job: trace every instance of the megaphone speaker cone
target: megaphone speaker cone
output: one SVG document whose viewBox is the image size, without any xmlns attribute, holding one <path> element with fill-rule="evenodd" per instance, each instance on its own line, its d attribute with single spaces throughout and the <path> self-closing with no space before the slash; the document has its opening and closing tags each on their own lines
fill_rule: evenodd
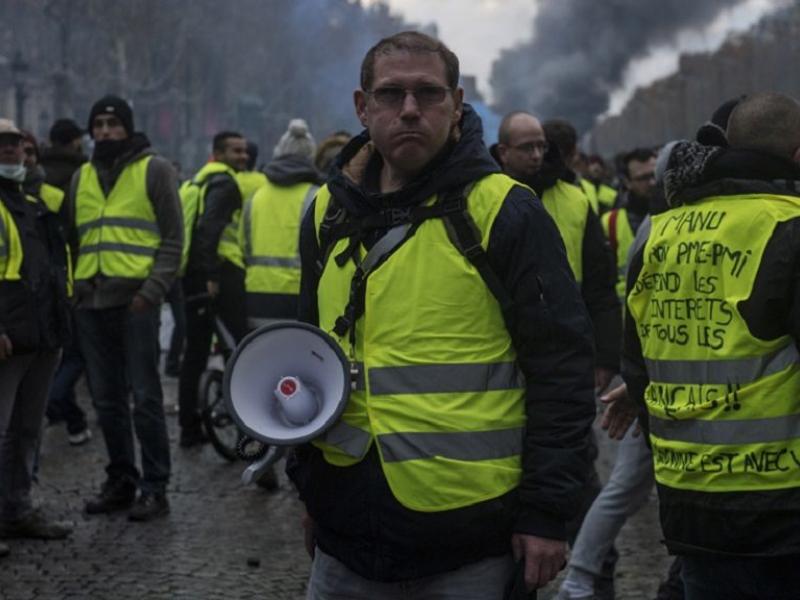
<svg viewBox="0 0 800 600">
<path fill-rule="evenodd" d="M 350 385 L 349 363 L 337 342 L 321 329 L 295 321 L 285 321 L 267 325 L 251 333 L 239 344 L 226 369 L 224 389 L 230 413 L 240 428 L 251 437 L 269 444 L 290 445 L 305 442 L 317 437 L 336 422 L 343 411 L 349 397 Z"/>
</svg>

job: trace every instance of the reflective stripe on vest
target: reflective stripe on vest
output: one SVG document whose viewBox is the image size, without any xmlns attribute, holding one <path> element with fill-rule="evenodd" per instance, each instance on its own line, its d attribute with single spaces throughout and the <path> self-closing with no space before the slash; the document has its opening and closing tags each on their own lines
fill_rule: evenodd
<svg viewBox="0 0 800 600">
<path fill-rule="evenodd" d="M 583 243 L 589 207 L 589 202 L 584 193 L 578 188 L 559 179 L 555 185 L 545 190 L 542 196 L 542 202 L 547 212 L 553 219 L 561 235 L 565 245 L 568 260 L 575 279 L 580 284 L 582 280 L 583 270 Z"/>
<path fill-rule="evenodd" d="M 656 479 L 664 487 L 708 493 L 759 491 L 800 487 L 800 359 L 795 340 L 786 335 L 770 340 L 754 337 L 739 309 L 740 303 L 751 297 L 766 245 L 777 224 L 800 216 L 800 199 L 786 196 L 746 195 L 706 199 L 653 217 L 649 237 L 642 253 L 643 265 L 627 301 L 635 322 L 650 381 L 645 393 L 650 424 Z"/>
<path fill-rule="evenodd" d="M 101 272 L 104 276 L 143 279 L 149 276 L 161 239 L 151 201 L 147 194 L 146 175 L 151 156 L 147 156 L 125 166 L 107 197 L 101 188 L 96 170 L 90 162 L 81 167 L 75 202 L 75 225 L 79 235 L 79 249 L 75 279 L 88 279 Z"/>
<path fill-rule="evenodd" d="M 338 340 L 346 355 L 362 363 L 366 387 L 352 392 L 340 422 L 313 443 L 321 449 L 327 462 L 344 468 L 363 459 L 374 440 L 384 473 L 395 498 L 410 510 L 441 511 L 470 505 L 507 493 L 518 485 L 521 472 L 520 456 L 525 423 L 524 384 L 516 366 L 516 356 L 497 301 L 471 263 L 453 245 L 440 218 L 423 222 L 409 238 L 408 228 L 396 227 L 390 231 L 401 238 L 378 244 L 389 250 L 367 271 L 364 312 L 355 325 L 355 347 L 346 336 Z M 347 239 L 338 241 L 324 264 L 318 288 L 319 326 L 329 332 L 347 304 L 355 266 L 352 260 L 339 267 L 332 258 L 350 243 Z M 491 175 L 478 181 L 468 196 L 468 210 L 477 225 L 484 248 L 488 241 L 492 225 L 507 195 L 516 183 L 505 175 Z M 331 197 L 325 186 L 318 192 L 314 214 L 317 234 Z M 361 247 L 361 261 L 371 254 Z"/>
<path fill-rule="evenodd" d="M 632 229 L 627 214 L 627 209 L 616 209 L 602 215 L 601 222 L 606 236 L 615 252 L 617 271 L 617 279 L 616 290 L 618 296 L 623 303 L 625 299 L 627 265 L 629 249 L 635 238 L 635 234 Z M 615 221 L 612 228 L 612 220 Z"/>
<path fill-rule="evenodd" d="M 302 220 L 319 188 L 309 183 L 302 183 L 289 186 L 280 186 L 268 181 L 245 205 L 242 220 L 241 243 L 246 271 L 245 286 L 247 294 L 299 294 L 300 280 L 299 233 Z"/>
</svg>

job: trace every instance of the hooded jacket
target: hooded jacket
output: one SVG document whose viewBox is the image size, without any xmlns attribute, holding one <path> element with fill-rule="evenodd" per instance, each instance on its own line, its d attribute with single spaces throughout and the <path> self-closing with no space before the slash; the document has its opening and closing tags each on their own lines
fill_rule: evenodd
<svg viewBox="0 0 800 600">
<path fill-rule="evenodd" d="M 594 414 L 591 327 L 557 229 L 539 201 L 527 187 L 515 186 L 505 199 L 492 228 L 487 252 L 489 263 L 514 301 L 513 316 L 507 324 L 526 380 L 527 427 L 522 454 L 523 477 L 518 488 L 498 498 L 458 509 L 431 513 L 415 512 L 404 507 L 392 496 L 373 445 L 362 461 L 344 469 L 327 464 L 319 450 L 307 444 L 299 448 L 287 470 L 314 520 L 317 545 L 357 573 L 371 580 L 400 581 L 438 574 L 487 557 L 508 554 L 513 531 L 557 539 L 565 539 L 564 523 L 576 512 L 579 493 L 587 470 L 587 437 Z M 457 135 L 413 182 L 398 191 L 383 194 L 378 190 L 381 160 L 364 131 L 344 148 L 327 182 L 334 200 L 351 215 L 364 216 L 385 208 L 415 206 L 438 193 L 459 188 L 499 170 L 483 144 L 480 120 L 467 104 Z M 312 208 L 308 212 L 301 229 L 302 276 L 299 315 L 302 321 L 318 324 L 317 289 L 322 258 L 317 242 Z M 361 239 L 370 248 L 384 232 L 374 230 Z"/>
<path fill-rule="evenodd" d="M 615 259 L 598 216 L 589 206 L 582 244 L 582 261 L 583 271 L 581 285 L 581 293 L 591 318 L 595 337 L 596 359 L 597 365 L 616 372 L 619 368 L 619 360 L 621 348 L 622 326 L 619 302 L 615 289 L 616 279 Z M 532 177 L 522 182 L 530 187 L 541 197 L 560 180 L 572 185 L 576 182 L 576 174 L 567 168 L 556 145 L 554 144 L 549 147 L 540 170 Z M 581 189 L 576 187 L 579 192 L 583 193 Z"/>
<path fill-rule="evenodd" d="M 146 180 L 147 197 L 141 200 L 151 202 L 161 240 L 150 275 L 144 280 L 132 278 L 106 277 L 99 273 L 89 281 L 76 280 L 74 289 L 75 303 L 78 308 L 100 309 L 128 305 L 137 293 L 153 304 L 160 304 L 171 286 L 180 265 L 183 240 L 183 221 L 175 172 L 171 164 L 162 157 L 154 156 L 147 167 Z M 121 146 L 122 152 L 110 162 L 93 159 L 92 163 L 97 171 L 100 186 L 107 196 L 126 166 L 143 157 L 154 154 L 150 147 L 150 142 L 143 134 L 135 133 Z M 73 260 L 78 261 L 79 240 L 75 223 L 75 200 L 80 177 L 80 170 L 74 174 L 65 202 L 67 206 L 70 229 L 69 237 Z"/>
<path fill-rule="evenodd" d="M 758 556 L 800 554 L 800 487 L 768 491 L 713 493 L 675 489 L 659 485 L 660 513 L 667 549 L 676 554 L 715 554 Z M 759 211 L 759 200 L 774 195 L 800 197 L 800 167 L 785 160 L 762 153 L 740 149 L 711 147 L 689 142 L 682 142 L 673 146 L 664 178 L 666 198 L 671 207 L 694 203 L 705 198 L 752 195 L 754 213 Z M 800 217 L 777 224 L 764 250 L 749 298 L 738 303 L 737 307 L 752 335 L 763 340 L 773 340 L 787 334 L 800 341 Z M 622 371 L 631 398 L 640 403 L 642 414 L 647 414 L 643 396 L 649 380 L 635 323 L 630 312 L 626 308 Z M 627 281 L 628 292 L 632 289 L 643 267 L 644 243 L 631 258 Z"/>
</svg>

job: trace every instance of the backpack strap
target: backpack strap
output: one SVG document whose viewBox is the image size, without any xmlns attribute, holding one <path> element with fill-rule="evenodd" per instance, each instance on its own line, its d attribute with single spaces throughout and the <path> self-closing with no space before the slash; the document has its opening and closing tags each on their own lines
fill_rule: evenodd
<svg viewBox="0 0 800 600">
<path fill-rule="evenodd" d="M 355 323 L 363 311 L 363 300 L 364 284 L 370 272 L 416 231 L 424 220 L 441 217 L 451 243 L 476 269 L 486 285 L 497 300 L 506 322 L 510 323 L 513 316 L 513 299 L 489 263 L 488 255 L 480 243 L 480 231 L 468 210 L 467 200 L 473 184 L 465 187 L 445 192 L 434 205 L 399 209 L 388 209 L 353 222 L 349 221 L 343 207 L 332 206 L 336 198 L 332 196 L 319 232 L 320 246 L 324 265 L 337 241 L 345 237 L 351 237 L 349 247 L 335 258 L 340 267 L 348 260 L 353 259 L 357 264 L 351 284 L 349 301 L 342 315 L 335 321 L 334 332 L 341 337 L 350 331 L 351 343 L 354 343 Z M 357 249 L 361 242 L 363 233 L 370 229 L 386 228 L 388 223 L 390 228 L 372 247 L 361 262 L 357 261 Z"/>
<path fill-rule="evenodd" d="M 506 322 L 510 322 L 513 314 L 514 301 L 505 286 L 489 263 L 488 256 L 480 241 L 480 231 L 468 210 L 467 199 L 473 187 L 472 183 L 465 188 L 453 191 L 447 194 L 443 202 L 456 204 L 460 210 L 447 211 L 444 222 L 448 236 L 453 244 L 461 253 L 476 269 L 486 285 L 497 300 Z"/>
</svg>

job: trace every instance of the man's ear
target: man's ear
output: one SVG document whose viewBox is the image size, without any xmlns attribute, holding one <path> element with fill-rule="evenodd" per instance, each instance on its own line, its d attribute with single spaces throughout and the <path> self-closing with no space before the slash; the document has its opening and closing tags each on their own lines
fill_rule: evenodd
<svg viewBox="0 0 800 600">
<path fill-rule="evenodd" d="M 366 128 L 367 126 L 367 95 L 362 89 L 356 89 L 353 94 L 355 110 L 357 116 L 362 126 Z"/>
<path fill-rule="evenodd" d="M 792 162 L 793 162 L 800 165 L 800 147 L 798 147 L 795 151 L 792 157 Z"/>
<path fill-rule="evenodd" d="M 509 150 L 509 146 L 502 144 L 497 143 L 497 155 L 500 160 L 501 166 L 502 168 L 506 164 L 506 160 Z"/>
<path fill-rule="evenodd" d="M 459 86 L 453 91 L 453 95 L 455 106 L 454 125 L 457 125 L 460 121 L 463 114 L 463 98 L 464 92 L 463 88 Z"/>
</svg>

